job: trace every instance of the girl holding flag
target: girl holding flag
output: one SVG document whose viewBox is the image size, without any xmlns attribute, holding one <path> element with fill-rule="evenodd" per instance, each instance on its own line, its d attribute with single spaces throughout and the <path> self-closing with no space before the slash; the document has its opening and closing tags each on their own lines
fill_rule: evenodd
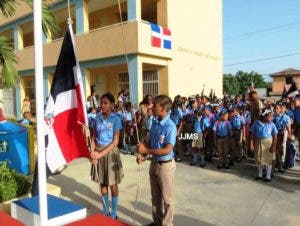
<svg viewBox="0 0 300 226">
<path fill-rule="evenodd" d="M 118 184 L 120 184 L 123 177 L 122 163 L 120 158 L 119 149 L 117 148 L 122 127 L 121 118 L 112 112 L 114 106 L 115 100 L 112 94 L 107 93 L 102 95 L 100 99 L 101 114 L 97 115 L 92 126 L 92 141 L 91 143 L 92 147 L 91 160 L 94 165 L 91 169 L 91 176 L 92 180 L 100 184 L 100 190 L 102 198 L 103 208 L 103 214 L 108 215 L 115 219 L 117 218 L 118 196 Z M 112 195 L 112 207 L 110 213 L 109 206 L 109 187 Z"/>
</svg>

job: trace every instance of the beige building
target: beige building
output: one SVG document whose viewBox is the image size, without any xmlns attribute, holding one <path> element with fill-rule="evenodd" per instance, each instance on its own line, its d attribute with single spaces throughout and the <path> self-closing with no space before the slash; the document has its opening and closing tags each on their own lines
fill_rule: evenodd
<svg viewBox="0 0 300 226">
<path fill-rule="evenodd" d="M 185 1 L 165 0 L 121 0 L 122 16 L 123 23 L 121 23 L 118 7 L 118 0 L 71 0 L 71 14 L 73 21 L 73 27 L 76 38 L 77 51 L 84 80 L 86 95 L 89 96 L 93 87 L 99 95 L 110 90 L 115 96 L 121 89 L 129 90 L 131 101 L 137 104 L 145 94 L 166 94 L 173 97 L 177 94 L 188 95 L 200 93 L 204 86 L 207 93 L 213 88 L 218 96 L 222 94 L 222 77 L 223 73 L 222 56 L 222 0 L 189 0 Z M 17 8 L 15 17 L 5 18 L 0 15 L 0 34 L 9 37 L 19 59 L 18 70 L 21 78 L 20 83 L 16 90 L 16 113 L 20 118 L 22 101 L 26 95 L 31 98 L 34 106 L 35 93 L 34 88 L 34 58 L 33 35 L 33 20 L 32 9 L 21 3 Z M 67 11 L 67 0 L 51 0 L 51 7 L 61 31 L 59 35 L 48 40 L 44 37 L 44 75 L 39 75 L 44 77 L 45 97 L 48 94 L 62 42 L 62 37 L 66 27 Z M 152 37 L 151 24 L 152 23 L 171 30 L 172 49 L 167 49 L 152 46 L 151 41 Z M 125 48 L 128 54 L 128 65 L 125 56 Z M 125 31 L 122 37 L 122 27 Z"/>
<path fill-rule="evenodd" d="M 273 80 L 272 85 L 272 91 L 271 96 L 281 96 L 283 92 L 284 88 L 285 87 L 287 91 L 291 85 L 293 81 L 294 78 L 299 88 L 300 80 L 300 70 L 292 69 L 293 68 L 289 68 L 282 71 L 272 74 L 271 76 Z"/>
</svg>

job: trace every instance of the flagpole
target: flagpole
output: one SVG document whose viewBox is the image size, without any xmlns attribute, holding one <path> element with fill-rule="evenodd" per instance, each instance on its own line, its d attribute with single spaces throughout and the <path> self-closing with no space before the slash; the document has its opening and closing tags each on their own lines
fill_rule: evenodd
<svg viewBox="0 0 300 226">
<path fill-rule="evenodd" d="M 36 103 L 37 138 L 38 158 L 38 180 L 39 194 L 40 226 L 47 226 L 48 218 L 47 192 L 46 170 L 45 147 L 44 117 L 44 105 L 43 82 L 43 49 L 42 36 L 42 0 L 34 0 L 34 40 L 35 62 L 35 81 Z"/>
</svg>

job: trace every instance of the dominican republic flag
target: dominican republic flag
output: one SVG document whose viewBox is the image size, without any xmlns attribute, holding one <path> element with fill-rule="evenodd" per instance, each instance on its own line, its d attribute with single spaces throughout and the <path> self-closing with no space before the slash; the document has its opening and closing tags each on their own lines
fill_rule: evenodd
<svg viewBox="0 0 300 226">
<path fill-rule="evenodd" d="M 285 95 L 287 96 L 285 97 L 294 97 L 298 94 L 299 94 L 298 88 L 296 83 L 296 79 L 294 78 L 293 77 L 292 83 L 289 89 L 288 90 Z"/>
<path fill-rule="evenodd" d="M 87 126 L 87 115 L 85 105 L 85 99 L 83 89 L 83 85 L 81 73 L 75 50 L 74 37 L 71 25 L 69 25 L 65 35 L 54 75 L 49 97 L 45 112 L 46 136 L 46 160 L 49 168 L 53 173 L 74 159 L 81 157 L 89 157 L 89 152 L 85 137 L 84 138 L 82 127 L 77 123 L 80 122 Z"/>
<path fill-rule="evenodd" d="M 150 23 L 152 35 L 151 42 L 152 46 L 157 47 L 168 49 L 172 49 L 171 31 L 169 29 L 161 27 L 161 26 L 151 23 L 151 25 Z"/>
</svg>

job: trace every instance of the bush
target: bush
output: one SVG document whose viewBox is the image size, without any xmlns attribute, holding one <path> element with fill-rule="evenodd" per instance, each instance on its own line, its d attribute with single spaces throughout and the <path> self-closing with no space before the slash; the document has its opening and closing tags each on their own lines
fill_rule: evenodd
<svg viewBox="0 0 300 226">
<path fill-rule="evenodd" d="M 5 162 L 0 162 L 0 203 L 23 195 L 29 192 L 29 191 L 31 184 L 28 178 L 24 176 L 19 174 L 14 170 L 12 170 L 7 167 L 7 163 L 4 161 Z"/>
</svg>

